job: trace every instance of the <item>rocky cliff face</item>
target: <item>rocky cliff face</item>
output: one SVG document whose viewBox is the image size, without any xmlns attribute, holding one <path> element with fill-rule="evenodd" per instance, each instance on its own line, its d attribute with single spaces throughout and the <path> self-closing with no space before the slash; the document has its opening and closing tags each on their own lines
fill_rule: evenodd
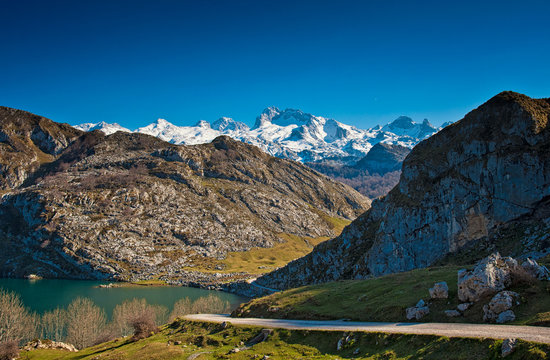
<svg viewBox="0 0 550 360">
<path fill-rule="evenodd" d="M 382 175 L 389 172 L 400 170 L 405 157 L 409 154 L 410 150 L 409 148 L 402 146 L 383 143 L 379 143 L 374 145 L 367 155 L 356 163 L 353 167 L 362 170 L 366 170 L 371 174 L 380 174 Z"/>
<path fill-rule="evenodd" d="M 29 114 L 13 131 L 28 127 L 29 139 L 38 139 L 34 146 L 50 156 L 28 176 L 24 183 L 2 179 L 2 187 L 6 189 L 0 203 L 0 271 L 3 276 L 23 276 L 29 273 L 36 273 L 48 277 L 147 279 L 158 276 L 176 283 L 221 281 L 247 274 L 227 275 L 215 274 L 216 269 L 206 272 L 193 271 L 194 267 L 207 265 L 225 257 L 229 251 L 246 251 L 254 247 L 270 247 L 279 242 L 281 233 L 311 237 L 334 236 L 332 218 L 353 219 L 369 207 L 370 201 L 350 188 L 334 181 L 296 162 L 271 157 L 255 147 L 224 137 L 219 137 L 209 144 L 190 146 L 177 146 L 144 134 L 117 133 L 107 136 L 98 131 L 83 133 L 76 131 L 64 133 L 64 126 L 48 121 L 47 125 L 56 130 L 44 129 L 40 121 L 34 122 Z"/>
<path fill-rule="evenodd" d="M 19 110 L 0 106 L 0 190 L 6 190 L 21 185 L 27 178 L 31 174 L 43 164 L 51 161 L 71 142 L 83 133 L 67 124 L 59 124 L 43 117 Z"/>
<path fill-rule="evenodd" d="M 540 255 L 549 251 L 550 207 L 550 132 L 548 124 L 550 117 L 550 99 L 534 99 L 512 92 L 503 92 L 471 112 L 463 119 L 417 145 L 404 161 L 399 184 L 385 197 L 372 203 L 372 208 L 347 227 L 339 237 L 319 245 L 309 255 L 257 280 L 258 285 L 279 289 L 341 279 L 363 278 L 428 266 L 438 261 L 460 261 L 470 263 L 491 251 L 497 250 L 506 255 Z"/>
</svg>

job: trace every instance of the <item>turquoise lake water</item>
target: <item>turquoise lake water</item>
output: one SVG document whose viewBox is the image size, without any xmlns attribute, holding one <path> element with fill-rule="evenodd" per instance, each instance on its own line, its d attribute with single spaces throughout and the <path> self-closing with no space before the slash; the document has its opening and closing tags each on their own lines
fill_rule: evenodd
<svg viewBox="0 0 550 360">
<path fill-rule="evenodd" d="M 98 284 L 106 284 L 105 282 L 95 281 L 67 280 L 48 280 L 4 279 L 0 279 L 0 288 L 18 293 L 26 307 L 35 312 L 40 313 L 60 307 L 65 307 L 79 296 L 89 298 L 106 311 L 106 315 L 110 317 L 115 306 L 126 300 L 130 300 L 134 298 L 145 298 L 149 304 L 164 305 L 170 312 L 175 302 L 184 297 L 188 297 L 193 300 L 213 294 L 221 299 L 229 302 L 233 308 L 248 299 L 236 295 L 222 292 L 187 287 L 165 286 L 154 287 L 150 286 L 138 286 L 115 288 L 99 288 Z"/>
</svg>

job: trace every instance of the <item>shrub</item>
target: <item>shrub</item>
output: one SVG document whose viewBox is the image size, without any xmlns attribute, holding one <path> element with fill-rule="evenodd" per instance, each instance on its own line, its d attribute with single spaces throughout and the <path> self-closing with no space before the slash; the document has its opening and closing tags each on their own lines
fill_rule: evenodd
<svg viewBox="0 0 550 360">
<path fill-rule="evenodd" d="M 535 284 L 537 281 L 536 277 L 535 277 L 524 269 L 523 267 L 519 266 L 512 268 L 510 274 L 512 286 L 519 286 L 526 285 L 530 286 Z"/>
<path fill-rule="evenodd" d="M 19 355 L 19 350 L 17 342 L 13 340 L 9 341 L 0 342 L 0 360 L 11 360 L 15 358 Z"/>
<path fill-rule="evenodd" d="M 5 342 L 14 341 L 17 343 L 21 342 L 25 340 L 29 340 L 35 337 L 36 329 L 34 315 L 30 314 L 24 306 L 18 295 L 12 292 L 5 291 L 0 289 L 0 342 Z"/>
<path fill-rule="evenodd" d="M 79 297 L 70 304 L 67 309 L 67 341 L 79 349 L 81 349 L 92 345 L 95 341 L 101 335 L 105 328 L 106 322 L 106 317 L 104 311 L 97 306 L 89 299 Z"/>
<path fill-rule="evenodd" d="M 116 306 L 113 312 L 113 329 L 118 336 L 126 336 L 131 334 L 134 332 L 134 328 L 133 324 L 139 319 L 143 318 L 150 315 L 155 325 L 159 325 L 165 323 L 167 319 L 167 309 L 161 306 L 148 304 L 145 299 L 132 299 Z"/>
<path fill-rule="evenodd" d="M 132 320 L 131 325 L 134 331 L 133 335 L 132 340 L 136 341 L 150 336 L 153 333 L 158 331 L 158 328 L 155 323 L 154 314 L 145 312 L 142 312 L 136 317 Z"/>
</svg>

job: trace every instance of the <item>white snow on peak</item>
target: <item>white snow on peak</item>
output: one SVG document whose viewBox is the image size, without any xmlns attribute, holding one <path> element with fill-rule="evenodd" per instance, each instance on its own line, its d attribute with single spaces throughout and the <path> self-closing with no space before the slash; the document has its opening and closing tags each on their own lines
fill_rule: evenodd
<svg viewBox="0 0 550 360">
<path fill-rule="evenodd" d="M 212 123 L 202 120 L 193 126 L 178 126 L 160 118 L 154 123 L 133 131 L 154 136 L 175 144 L 198 144 L 211 142 L 215 138 L 221 135 L 226 135 L 243 142 L 255 145 L 272 155 L 304 162 L 313 162 L 328 159 L 351 164 L 364 157 L 373 146 L 380 142 L 405 146 L 410 148 L 441 129 L 431 125 L 426 119 L 421 123 L 416 123 L 410 117 L 402 116 L 390 123 L 383 126 L 378 125 L 369 129 L 362 129 L 327 118 L 306 113 L 300 110 L 292 109 L 281 110 L 276 107 L 268 107 L 258 116 L 254 127 L 250 128 L 245 124 L 228 117 L 222 117 Z M 131 132 L 117 124 L 98 123 L 100 124 L 83 124 L 74 127 L 87 131 L 98 129 L 108 134 L 113 133 L 115 129 Z"/>
<path fill-rule="evenodd" d="M 86 123 L 74 126 L 76 128 L 83 131 L 90 131 L 99 130 L 103 132 L 107 135 L 112 134 L 118 131 L 131 132 L 133 131 L 123 127 L 116 123 L 108 123 L 103 121 L 98 123 Z"/>
</svg>

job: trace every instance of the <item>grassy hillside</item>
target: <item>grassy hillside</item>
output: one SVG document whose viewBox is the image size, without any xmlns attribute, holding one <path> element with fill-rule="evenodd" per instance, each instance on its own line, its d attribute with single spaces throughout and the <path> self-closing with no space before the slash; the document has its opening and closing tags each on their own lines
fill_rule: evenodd
<svg viewBox="0 0 550 360">
<path fill-rule="evenodd" d="M 430 300 L 430 312 L 422 321 L 433 322 L 482 322 L 482 308 L 491 298 L 479 302 L 466 311 L 463 317 L 449 318 L 444 314 L 444 310 L 453 309 L 460 303 L 457 297 L 457 270 L 461 268 L 457 266 L 448 266 L 416 270 L 365 280 L 357 280 L 341 281 L 292 289 L 254 300 L 242 305 L 233 313 L 238 316 L 252 317 L 307 319 L 339 319 L 346 318 L 359 321 L 406 321 L 405 309 L 415 305 L 419 299 L 430 299 L 428 290 L 435 282 L 446 281 L 449 287 L 449 299 L 441 300 Z M 517 317 L 515 324 L 543 325 L 550 324 L 550 283 L 539 281 L 532 285 L 521 285 L 511 289 L 518 292 L 522 296 L 521 305 L 513 309 Z"/>
<path fill-rule="evenodd" d="M 72 353 L 56 350 L 36 350 L 29 352 L 23 352 L 21 358 L 30 360 L 71 359 L 150 359 L 154 360 L 169 359 L 268 359 L 272 360 L 305 359 L 466 359 L 499 359 L 502 340 L 453 338 L 419 335 L 392 335 L 377 333 L 346 333 L 331 331 L 304 331 L 274 330 L 266 341 L 234 353 L 229 353 L 237 347 L 243 347 L 249 341 L 261 332 L 261 328 L 229 326 L 224 329 L 218 324 L 177 320 L 171 324 L 164 326 L 160 332 L 148 338 L 134 342 L 128 338 L 119 339 Z M 550 346 L 520 341 L 518 348 L 508 359 L 544 359 L 550 352 Z M 337 341 L 350 334 L 352 339 L 338 352 Z"/>
</svg>

